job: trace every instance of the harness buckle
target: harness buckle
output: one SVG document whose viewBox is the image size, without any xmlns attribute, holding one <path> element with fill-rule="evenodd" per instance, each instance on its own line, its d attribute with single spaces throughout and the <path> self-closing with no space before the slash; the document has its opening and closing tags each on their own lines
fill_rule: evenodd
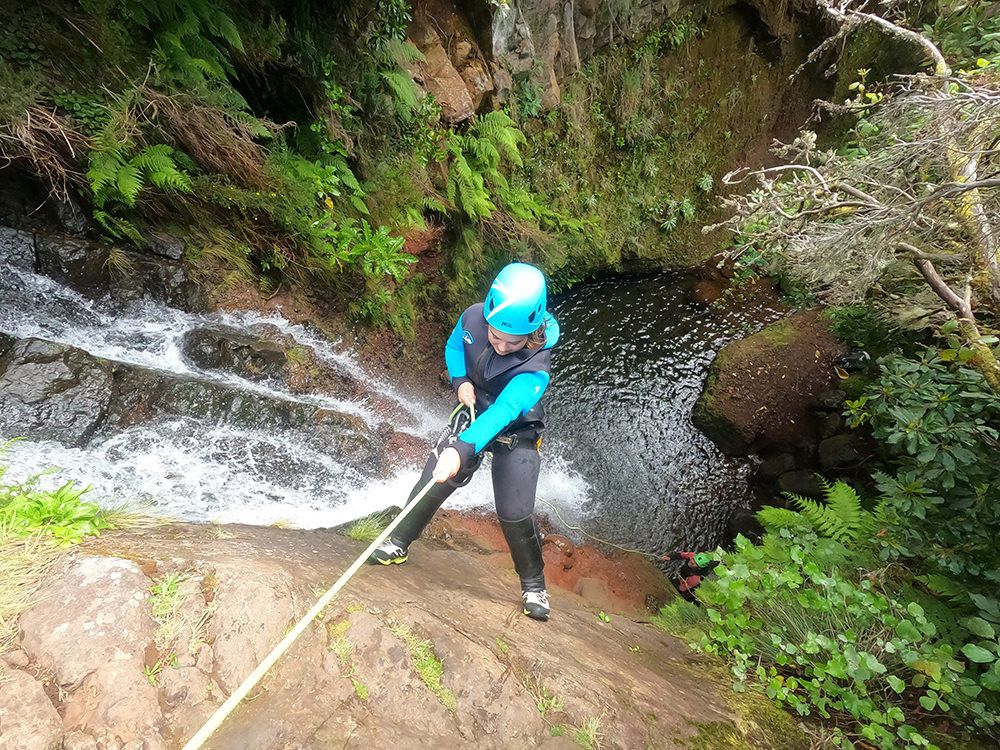
<svg viewBox="0 0 1000 750">
<path fill-rule="evenodd" d="M 513 450 L 516 446 L 518 442 L 518 434 L 510 434 L 508 435 L 501 435 L 494 438 L 495 442 L 505 445 L 508 449 Z"/>
</svg>

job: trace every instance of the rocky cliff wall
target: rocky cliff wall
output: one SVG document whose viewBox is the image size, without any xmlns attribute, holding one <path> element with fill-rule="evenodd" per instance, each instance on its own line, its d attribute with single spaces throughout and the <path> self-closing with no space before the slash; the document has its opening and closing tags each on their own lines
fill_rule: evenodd
<svg viewBox="0 0 1000 750">
<path fill-rule="evenodd" d="M 427 60 L 412 65 L 413 77 L 442 104 L 442 118 L 451 123 L 461 122 L 482 107 L 511 97 L 519 80 L 524 80 L 541 91 L 541 105 L 548 109 L 560 103 L 562 83 L 594 55 L 617 44 L 635 41 L 672 19 L 689 13 L 698 20 L 737 6 L 754 19 L 760 34 L 772 42 L 789 43 L 806 23 L 817 27 L 819 20 L 811 17 L 813 0 L 573 0 L 513 0 L 507 5 L 495 6 L 485 0 L 416 0 L 408 37 L 421 51 Z"/>
</svg>

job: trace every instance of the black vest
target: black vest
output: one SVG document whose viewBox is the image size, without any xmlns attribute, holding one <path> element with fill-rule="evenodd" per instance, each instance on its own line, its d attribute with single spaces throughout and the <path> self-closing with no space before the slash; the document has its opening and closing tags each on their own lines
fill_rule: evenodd
<svg viewBox="0 0 1000 750">
<path fill-rule="evenodd" d="M 471 380 L 475 390 L 477 411 L 483 411 L 493 403 L 507 384 L 518 374 L 540 372 L 551 373 L 551 348 L 525 349 L 503 356 L 498 355 L 489 342 L 487 335 L 488 326 L 483 313 L 483 303 L 478 303 L 467 308 L 462 314 L 461 323 L 467 377 Z M 544 415 L 544 409 L 540 401 L 528 413 L 521 416 L 502 431 L 507 434 L 529 426 L 541 428 Z"/>
</svg>

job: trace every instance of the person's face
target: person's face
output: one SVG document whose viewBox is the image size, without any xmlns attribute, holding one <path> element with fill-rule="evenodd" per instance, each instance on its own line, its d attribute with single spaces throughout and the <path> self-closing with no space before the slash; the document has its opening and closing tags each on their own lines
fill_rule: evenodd
<svg viewBox="0 0 1000 750">
<path fill-rule="evenodd" d="M 504 333 L 488 325 L 488 340 L 498 355 L 502 356 L 516 352 L 524 348 L 528 342 L 528 336 L 516 336 Z"/>
</svg>

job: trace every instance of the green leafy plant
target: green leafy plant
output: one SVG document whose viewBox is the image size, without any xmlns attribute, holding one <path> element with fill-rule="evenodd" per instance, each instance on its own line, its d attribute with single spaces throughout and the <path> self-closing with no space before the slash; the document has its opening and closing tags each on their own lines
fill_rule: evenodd
<svg viewBox="0 0 1000 750">
<path fill-rule="evenodd" d="M 126 22 L 136 24 L 152 32 L 156 37 L 155 61 L 159 74 L 164 81 L 182 88 L 202 88 L 224 79 L 235 72 L 229 56 L 229 48 L 243 52 L 242 38 L 233 20 L 215 0 L 113 0 L 105 5 L 104 12 L 118 13 Z M 91 11 L 101 4 L 88 1 Z"/>
<path fill-rule="evenodd" d="M 58 544 L 65 547 L 79 542 L 87 536 L 96 535 L 113 526 L 98 505 L 82 498 L 91 488 L 80 486 L 71 479 L 54 490 L 41 489 L 40 480 L 53 471 L 38 473 L 21 482 L 9 483 L 3 481 L 6 467 L 0 463 L 0 525 L 15 534 L 25 536 L 40 533 L 53 537 Z"/>
<path fill-rule="evenodd" d="M 873 524 L 872 515 L 862 507 L 861 498 L 853 488 L 842 481 L 831 483 L 821 477 L 817 477 L 824 491 L 823 502 L 818 502 L 810 498 L 792 493 L 783 493 L 785 497 L 800 508 L 798 513 L 771 506 L 762 509 L 758 516 L 768 529 L 778 530 L 782 528 L 803 525 L 821 535 L 840 541 L 856 539 L 870 532 Z M 794 519 L 790 513 L 799 517 Z"/>
<path fill-rule="evenodd" d="M 860 398 L 848 403 L 848 414 L 855 425 L 866 425 L 884 448 L 883 465 L 873 476 L 880 497 L 872 510 L 865 510 L 857 493 L 843 482 L 824 483 L 824 503 L 788 495 L 799 510 L 766 507 L 757 514 L 768 532 L 758 547 L 738 536 L 735 550 L 715 555 L 720 564 L 698 590 L 706 622 L 689 606 L 670 604 L 653 620 L 662 627 L 685 633 L 699 649 L 728 658 L 738 689 L 755 682 L 778 704 L 826 723 L 838 748 L 857 748 L 862 742 L 882 750 L 939 747 L 928 726 L 947 719 L 957 740 L 995 733 L 1000 723 L 1000 607 L 996 594 L 1000 559 L 994 540 L 998 529 L 996 481 L 1000 459 L 996 428 L 1000 399 L 976 371 L 929 351 L 917 359 L 894 354 L 879 360 L 880 376 Z"/>
<path fill-rule="evenodd" d="M 573 730 L 573 738 L 576 743 L 585 750 L 599 750 L 603 745 L 603 735 L 601 731 L 601 719 L 594 717 L 589 717 L 581 726 L 577 727 Z"/>
<path fill-rule="evenodd" d="M 562 711 L 564 707 L 562 699 L 545 686 L 543 685 L 540 674 L 536 673 L 534 675 L 525 677 L 524 684 L 527 691 L 534 701 L 537 709 L 543 718 L 549 713 Z"/>
<path fill-rule="evenodd" d="M 449 136 L 447 146 L 449 159 L 446 195 L 468 218 L 475 220 L 489 217 L 497 208 L 493 198 L 493 192 L 508 189 L 508 182 L 500 167 L 505 163 L 518 167 L 523 164 L 519 148 L 526 142 L 524 136 L 507 113 L 497 110 L 479 118 L 466 134 Z"/>
<path fill-rule="evenodd" d="M 163 663 L 161 660 L 157 660 L 153 665 L 144 665 L 143 669 L 144 675 L 150 685 L 155 687 L 158 683 L 159 676 L 163 668 Z"/>
</svg>

